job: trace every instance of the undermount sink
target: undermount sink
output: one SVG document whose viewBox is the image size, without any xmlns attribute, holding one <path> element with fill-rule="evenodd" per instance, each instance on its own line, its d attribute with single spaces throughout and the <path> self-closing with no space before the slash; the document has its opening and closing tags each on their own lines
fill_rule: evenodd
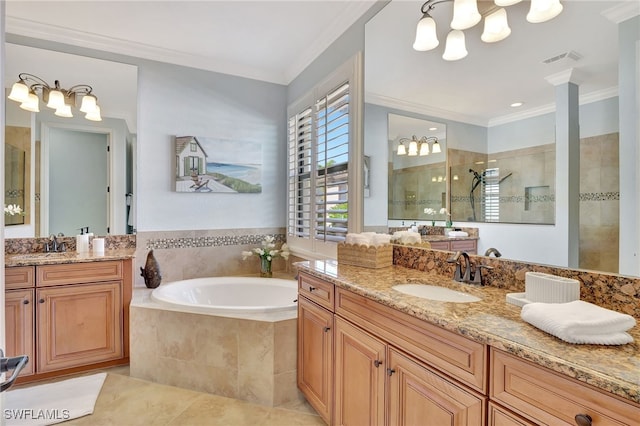
<svg viewBox="0 0 640 426">
<path fill-rule="evenodd" d="M 422 284 L 401 284 L 391 287 L 395 290 L 410 295 L 422 298 L 436 301 L 460 303 L 467 303 L 480 301 L 481 299 L 470 294 L 454 290 L 444 287 Z"/>
</svg>

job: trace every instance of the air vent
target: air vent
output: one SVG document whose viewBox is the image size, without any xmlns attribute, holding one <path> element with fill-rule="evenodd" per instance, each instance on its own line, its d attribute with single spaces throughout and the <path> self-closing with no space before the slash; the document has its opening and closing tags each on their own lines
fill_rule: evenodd
<svg viewBox="0 0 640 426">
<path fill-rule="evenodd" d="M 577 61 L 583 57 L 575 51 L 568 51 L 542 61 L 544 62 L 542 63 L 549 64 L 550 64 L 558 61 L 572 59 L 570 60 Z"/>
</svg>

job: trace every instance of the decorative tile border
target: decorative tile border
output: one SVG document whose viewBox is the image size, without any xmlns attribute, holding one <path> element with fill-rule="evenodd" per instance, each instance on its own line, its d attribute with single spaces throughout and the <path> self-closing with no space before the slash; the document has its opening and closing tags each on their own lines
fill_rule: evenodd
<svg viewBox="0 0 640 426">
<path fill-rule="evenodd" d="M 260 244 L 267 235 L 273 236 L 276 242 L 286 242 L 286 234 L 250 234 L 248 235 L 225 235 L 217 236 L 195 237 L 162 238 L 158 239 L 151 239 L 146 242 L 146 250 L 194 248 L 207 247 L 234 246 L 243 245 Z"/>
<path fill-rule="evenodd" d="M 599 193 L 580 193 L 580 201 L 619 201 L 620 197 L 620 192 L 601 192 Z"/>
<path fill-rule="evenodd" d="M 531 202 L 555 202 L 555 195 L 551 195 L 547 195 L 528 197 L 523 195 L 503 196 L 499 196 L 499 203 L 522 203 L 526 201 Z M 620 199 L 620 192 L 588 192 L 579 194 L 579 201 L 616 201 Z M 462 202 L 470 202 L 470 196 L 451 196 L 451 203 Z M 482 201 L 482 197 L 474 197 L 474 199 L 479 205 Z"/>
</svg>

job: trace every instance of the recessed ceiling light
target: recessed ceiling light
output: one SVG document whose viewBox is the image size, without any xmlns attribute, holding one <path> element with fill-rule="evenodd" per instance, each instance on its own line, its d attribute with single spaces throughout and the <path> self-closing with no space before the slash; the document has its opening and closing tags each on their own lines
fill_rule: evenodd
<svg viewBox="0 0 640 426">
<path fill-rule="evenodd" d="M 523 105 L 523 102 L 515 102 L 510 105 L 510 106 L 516 108 L 514 107 L 519 107 Z"/>
<path fill-rule="evenodd" d="M 433 127 L 429 128 L 430 131 L 434 131 L 437 130 L 437 127 Z"/>
</svg>

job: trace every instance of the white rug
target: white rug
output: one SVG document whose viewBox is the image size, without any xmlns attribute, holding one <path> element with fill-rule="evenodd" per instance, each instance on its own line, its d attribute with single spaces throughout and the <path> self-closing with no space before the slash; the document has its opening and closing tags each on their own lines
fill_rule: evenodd
<svg viewBox="0 0 640 426">
<path fill-rule="evenodd" d="M 51 425 L 93 413 L 95 404 L 106 377 L 106 373 L 80 377 L 57 382 L 33 386 L 27 388 L 11 390 L 6 393 L 5 400 L 5 406 L 2 414 L 7 426 L 18 425 Z"/>
</svg>

